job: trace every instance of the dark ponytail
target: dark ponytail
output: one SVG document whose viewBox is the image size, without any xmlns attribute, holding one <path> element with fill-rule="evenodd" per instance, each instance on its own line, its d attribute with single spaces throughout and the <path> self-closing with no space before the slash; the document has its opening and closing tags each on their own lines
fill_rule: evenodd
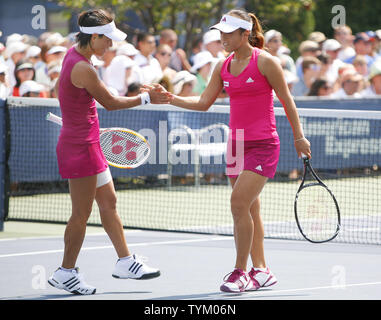
<svg viewBox="0 0 381 320">
<path fill-rule="evenodd" d="M 112 16 L 107 12 L 103 10 L 99 9 L 93 9 L 87 11 L 81 12 L 78 18 L 78 25 L 85 27 L 92 27 L 105 25 L 112 22 L 113 20 Z M 76 36 L 76 40 L 79 44 L 80 47 L 86 47 L 90 42 L 92 35 L 79 32 Z"/>
<path fill-rule="evenodd" d="M 258 18 L 252 13 L 247 13 L 245 10 L 241 9 L 233 9 L 226 14 L 233 16 L 234 16 L 243 20 L 245 20 L 252 23 L 253 25 L 251 32 L 248 39 L 251 46 L 256 47 L 260 49 L 264 49 L 264 39 L 263 30 L 260 22 Z M 242 29 L 241 29 L 243 33 L 246 30 Z"/>
</svg>

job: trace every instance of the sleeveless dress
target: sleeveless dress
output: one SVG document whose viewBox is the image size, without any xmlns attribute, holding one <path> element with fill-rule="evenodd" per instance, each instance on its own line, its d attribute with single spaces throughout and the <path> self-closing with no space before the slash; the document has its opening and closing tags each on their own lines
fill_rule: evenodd
<svg viewBox="0 0 381 320">
<path fill-rule="evenodd" d="M 76 63 L 83 61 L 90 63 L 87 59 L 78 52 L 74 46 L 68 50 L 63 61 L 61 74 L 60 72 L 58 98 L 62 115 L 63 124 L 60 133 L 56 149 L 59 172 L 62 178 L 67 179 L 78 178 L 95 175 L 106 170 L 108 165 L 100 146 L 99 137 L 99 126 L 98 115 L 94 98 L 84 89 L 78 88 L 73 85 L 71 81 L 71 72 Z"/>
<path fill-rule="evenodd" d="M 265 77 L 259 71 L 257 62 L 261 50 L 254 47 L 250 61 L 245 69 L 237 76 L 230 74 L 230 65 L 235 54 L 230 55 L 224 62 L 221 69 L 221 76 L 225 90 L 229 94 L 230 100 L 230 119 L 229 124 L 230 132 L 227 150 L 227 163 L 226 174 L 231 177 L 236 177 L 245 169 L 270 178 L 274 178 L 279 157 L 280 145 L 277 131 L 274 111 L 273 106 L 273 89 Z"/>
</svg>

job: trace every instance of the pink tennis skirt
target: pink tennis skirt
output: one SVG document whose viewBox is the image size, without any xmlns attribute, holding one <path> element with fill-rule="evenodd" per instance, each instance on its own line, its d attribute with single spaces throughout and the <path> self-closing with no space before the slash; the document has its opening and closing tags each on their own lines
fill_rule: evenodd
<svg viewBox="0 0 381 320">
<path fill-rule="evenodd" d="M 108 164 L 102 151 L 99 142 L 84 144 L 73 144 L 59 139 L 56 150 L 59 172 L 63 179 L 72 179 L 95 175 L 106 170 L 108 168 Z"/>
<path fill-rule="evenodd" d="M 273 137 L 265 140 L 245 141 L 229 140 L 227 145 L 226 162 L 227 160 L 226 174 L 228 177 L 235 178 L 244 170 L 248 170 L 269 178 L 273 178 L 275 175 L 279 158 L 280 146 L 279 137 Z"/>
</svg>

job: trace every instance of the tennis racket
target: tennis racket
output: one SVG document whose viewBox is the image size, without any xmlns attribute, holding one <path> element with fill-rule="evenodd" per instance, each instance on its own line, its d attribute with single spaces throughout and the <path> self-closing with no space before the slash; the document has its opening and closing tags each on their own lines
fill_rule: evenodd
<svg viewBox="0 0 381 320">
<path fill-rule="evenodd" d="M 322 181 L 317 175 L 313 169 L 309 160 L 308 157 L 302 154 L 302 158 L 304 163 L 304 172 L 302 181 L 295 198 L 294 205 L 294 211 L 297 225 L 300 232 L 305 239 L 313 243 L 323 243 L 332 240 L 338 235 L 341 225 L 339 205 L 333 193 Z M 313 182 L 306 183 L 307 176 L 312 176 Z"/>
<path fill-rule="evenodd" d="M 148 158 L 150 154 L 150 146 L 144 136 L 132 130 L 123 128 L 104 128 L 100 130 L 100 144 L 106 159 L 111 166 L 123 169 L 130 169 L 135 168 L 143 164 Z M 49 112 L 46 117 L 46 120 L 53 122 L 62 126 L 62 120 L 60 117 Z"/>
</svg>

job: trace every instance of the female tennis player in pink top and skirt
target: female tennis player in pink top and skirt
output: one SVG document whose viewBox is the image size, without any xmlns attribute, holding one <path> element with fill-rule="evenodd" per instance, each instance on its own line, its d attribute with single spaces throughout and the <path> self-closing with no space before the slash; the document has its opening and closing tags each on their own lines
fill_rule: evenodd
<svg viewBox="0 0 381 320">
<path fill-rule="evenodd" d="M 58 93 L 63 123 L 56 150 L 60 176 L 69 181 L 69 187 L 72 204 L 72 214 L 67 224 L 64 237 L 65 246 L 62 264 L 47 281 L 53 286 L 77 294 L 95 294 L 96 288 L 87 284 L 76 267 L 76 261 L 85 236 L 86 224 L 95 199 L 98 205 L 102 223 L 112 242 L 119 258 L 114 268 L 112 275 L 117 278 L 149 279 L 160 275 L 160 270 L 148 267 L 138 256 L 130 253 L 125 240 L 122 224 L 116 209 L 116 194 L 108 165 L 100 147 L 99 136 L 99 124 L 96 106 L 96 100 L 108 110 L 114 110 L 134 107 L 148 102 L 164 104 L 169 102 L 168 95 L 160 86 L 151 86 L 149 90 L 136 97 L 121 97 L 110 94 L 103 82 L 99 79 L 95 70 L 90 61 L 92 55 L 102 56 L 108 48 L 112 46 L 112 40 L 121 41 L 126 38 L 126 34 L 116 28 L 114 21 L 109 14 L 101 10 L 90 10 L 80 14 L 78 21 L 80 31 L 77 36 L 77 44 L 69 49 L 64 59 L 60 77 L 55 88 Z"/>
<path fill-rule="evenodd" d="M 230 133 L 227 150 L 227 165 L 226 172 L 233 188 L 231 196 L 231 208 L 233 219 L 236 250 L 236 258 L 234 270 L 224 278 L 220 289 L 225 292 L 238 292 L 254 290 L 275 284 L 278 280 L 266 265 L 263 246 L 264 232 L 260 212 L 260 203 L 259 196 L 267 180 L 275 175 L 280 149 L 273 107 L 273 88 L 282 103 L 293 131 L 295 148 L 298 156 L 304 154 L 311 158 L 310 144 L 303 134 L 295 104 L 286 84 L 281 66 L 270 54 L 263 50 L 264 39 L 260 23 L 256 16 L 241 10 L 233 10 L 222 17 L 221 21 L 211 28 L 220 30 L 222 43 L 226 51 L 231 53 L 228 58 L 218 63 L 207 87 L 200 97 L 183 97 L 173 96 L 171 104 L 184 108 L 206 112 L 214 102 L 223 88 L 230 95 Z M 248 271 L 246 266 L 250 255 L 253 267 Z"/>
</svg>

